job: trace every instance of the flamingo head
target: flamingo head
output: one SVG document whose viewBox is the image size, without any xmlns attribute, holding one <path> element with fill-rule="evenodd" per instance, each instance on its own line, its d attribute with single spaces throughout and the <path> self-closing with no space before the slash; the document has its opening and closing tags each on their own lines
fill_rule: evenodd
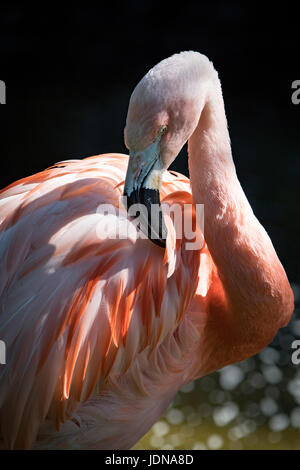
<svg viewBox="0 0 300 470">
<path fill-rule="evenodd" d="M 205 55 L 190 51 L 174 55 L 162 61 L 149 71 L 138 84 L 131 95 L 124 134 L 126 146 L 129 150 L 130 155 L 123 195 L 127 197 L 127 209 L 134 204 L 138 204 L 145 208 L 146 217 L 142 229 L 154 243 L 164 248 L 167 232 L 161 211 L 159 194 L 161 187 L 163 173 L 175 159 L 183 146 L 191 136 L 197 126 L 205 102 L 206 82 L 214 67 Z M 153 213 L 160 215 L 154 221 L 151 215 L 151 208 L 155 204 L 159 210 Z"/>
</svg>

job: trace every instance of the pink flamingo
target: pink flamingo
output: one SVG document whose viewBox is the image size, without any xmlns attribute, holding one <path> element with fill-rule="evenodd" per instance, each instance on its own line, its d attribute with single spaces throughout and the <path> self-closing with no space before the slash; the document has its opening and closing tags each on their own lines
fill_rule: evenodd
<svg viewBox="0 0 300 470">
<path fill-rule="evenodd" d="M 293 311 L 293 296 L 287 277 L 267 234 L 254 215 L 238 180 L 233 162 L 220 82 L 212 64 L 205 56 L 195 52 L 183 52 L 164 60 L 149 71 L 136 87 L 131 97 L 125 131 L 125 141 L 131 155 L 109 154 L 62 162 L 42 172 L 13 183 L 1 192 L 0 293 L 1 297 L 0 336 L 7 346 L 7 364 L 0 366 L 1 446 L 9 449 L 30 448 L 127 449 L 134 445 L 163 413 L 177 392 L 184 384 L 229 364 L 242 360 L 264 348 L 272 339 L 279 328 L 287 324 Z M 148 208 L 160 199 L 167 204 L 205 204 L 205 243 L 201 249 L 186 250 L 184 237 L 176 239 L 172 218 L 163 218 L 159 239 L 121 239 L 101 238 L 103 223 L 111 227 L 118 217 L 128 220 L 120 199 L 124 190 L 129 202 L 145 202 Z M 187 140 L 191 181 L 181 175 L 169 173 L 167 169 Z M 120 210 L 119 216 L 107 215 L 98 210 L 99 204 L 111 204 Z"/>
</svg>

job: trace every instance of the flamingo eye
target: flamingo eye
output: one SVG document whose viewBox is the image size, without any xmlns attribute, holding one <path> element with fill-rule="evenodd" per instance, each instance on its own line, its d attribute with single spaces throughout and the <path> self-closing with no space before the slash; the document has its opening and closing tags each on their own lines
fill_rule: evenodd
<svg viewBox="0 0 300 470">
<path fill-rule="evenodd" d="M 163 125 L 162 127 L 161 125 L 159 132 L 160 136 L 162 136 L 166 133 L 167 129 L 167 125 Z"/>
</svg>

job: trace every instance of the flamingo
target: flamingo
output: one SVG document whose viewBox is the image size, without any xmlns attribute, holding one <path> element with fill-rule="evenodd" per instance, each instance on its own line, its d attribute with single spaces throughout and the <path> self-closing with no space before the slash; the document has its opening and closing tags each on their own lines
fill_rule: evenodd
<svg viewBox="0 0 300 470">
<path fill-rule="evenodd" d="M 238 180 L 233 160 L 220 82 L 214 66 L 206 56 L 196 52 L 189 51 L 175 54 L 154 66 L 138 84 L 131 95 L 124 134 L 129 156 L 111 153 L 78 160 L 63 161 L 41 172 L 15 182 L 0 192 L 0 210 L 0 293 L 1 297 L 0 338 L 6 345 L 6 364 L 0 366 L 0 447 L 10 449 L 129 449 L 145 434 L 164 412 L 180 388 L 195 379 L 253 355 L 270 343 L 277 331 L 288 323 L 293 311 L 293 295 L 286 275 L 268 235 L 255 216 Z M 127 212 L 134 203 L 143 203 L 148 210 L 154 204 L 204 205 L 204 238 L 201 247 L 191 250 L 186 249 L 186 236 L 178 237 L 173 218 L 162 213 L 157 237 L 137 237 L 139 227 Z M 190 178 L 167 170 L 187 140 Z M 133 227 L 128 238 L 111 238 L 109 231 L 120 218 Z M 119 209 L 115 215 L 98 209 L 104 204 Z M 194 208 L 189 217 L 195 221 Z"/>
</svg>

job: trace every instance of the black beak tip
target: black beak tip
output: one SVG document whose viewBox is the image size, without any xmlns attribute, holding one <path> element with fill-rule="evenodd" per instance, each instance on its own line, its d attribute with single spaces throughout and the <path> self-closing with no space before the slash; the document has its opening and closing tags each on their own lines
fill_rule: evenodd
<svg viewBox="0 0 300 470">
<path fill-rule="evenodd" d="M 149 240 L 150 240 L 156 245 L 160 247 L 165 249 L 166 247 L 166 240 L 163 238 L 158 239 L 149 237 L 148 236 Z"/>
<path fill-rule="evenodd" d="M 140 187 L 138 190 L 133 190 L 129 196 L 124 189 L 123 198 L 126 198 L 126 208 L 129 214 L 133 219 L 145 213 L 145 217 L 141 217 L 139 221 L 141 230 L 153 243 L 162 248 L 166 247 L 167 228 L 166 228 L 161 208 L 159 191 L 157 190 Z M 128 209 L 135 204 L 138 204 L 144 206 L 145 210 L 139 211 L 137 205 L 137 211 L 133 211 L 133 213 Z"/>
</svg>

